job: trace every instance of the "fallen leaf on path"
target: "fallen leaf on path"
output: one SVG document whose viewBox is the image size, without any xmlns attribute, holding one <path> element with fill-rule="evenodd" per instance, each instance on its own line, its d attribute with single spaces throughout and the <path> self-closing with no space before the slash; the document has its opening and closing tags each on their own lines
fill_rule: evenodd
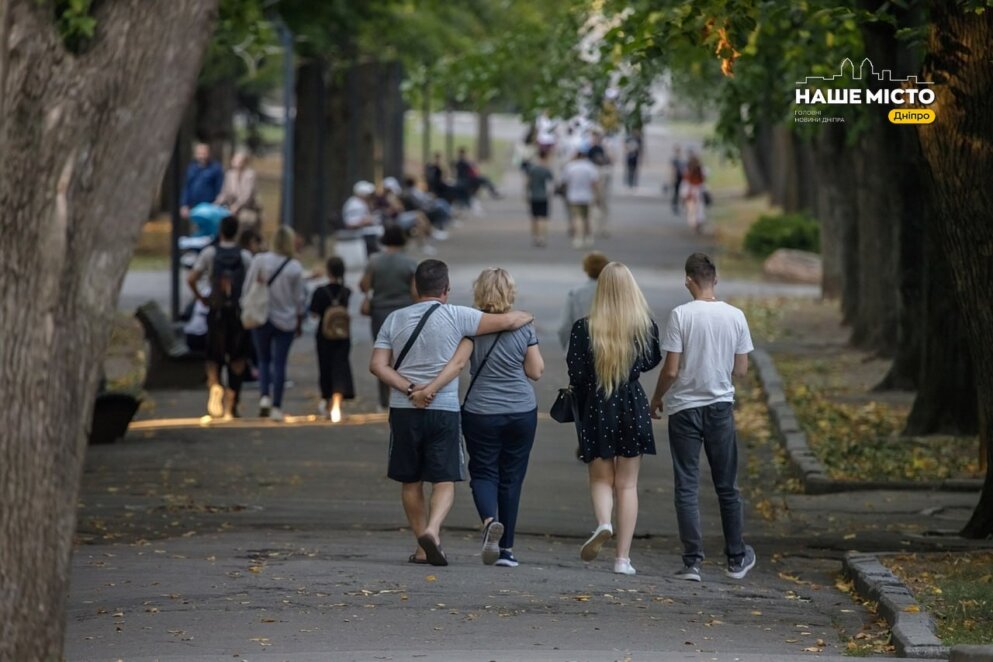
<svg viewBox="0 0 993 662">
<path fill-rule="evenodd" d="M 909 605 L 903 608 L 902 611 L 908 613 L 918 613 L 922 611 L 919 605 L 913 604 L 915 605 Z"/>
</svg>

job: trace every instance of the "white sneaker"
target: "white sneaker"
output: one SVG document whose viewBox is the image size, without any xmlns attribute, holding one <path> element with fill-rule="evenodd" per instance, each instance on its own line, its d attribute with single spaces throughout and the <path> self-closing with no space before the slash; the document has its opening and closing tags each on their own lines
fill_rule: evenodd
<svg viewBox="0 0 993 662">
<path fill-rule="evenodd" d="M 272 402 L 270 396 L 262 396 L 259 401 L 259 416 L 263 418 L 270 416 L 270 411 L 272 406 Z"/>
<path fill-rule="evenodd" d="M 596 559 L 603 545 L 612 537 L 613 533 L 611 524 L 607 523 L 599 526 L 581 548 L 580 556 L 583 561 L 591 561 Z"/>
<path fill-rule="evenodd" d="M 584 245 L 583 242 L 583 238 L 577 237 L 572 240 L 572 247 L 577 250 L 582 249 Z"/>
<path fill-rule="evenodd" d="M 329 415 L 328 405 L 328 401 L 322 398 L 319 402 L 317 409 L 319 417 L 323 418 L 327 418 Z"/>
<path fill-rule="evenodd" d="M 284 419 L 284 415 L 279 407 L 272 407 L 270 411 L 269 416 L 270 420 L 277 422 L 282 422 Z"/>
<path fill-rule="evenodd" d="M 448 239 L 449 235 L 447 231 L 438 229 L 434 229 L 431 234 L 432 238 L 438 241 L 444 241 Z"/>
<path fill-rule="evenodd" d="M 223 398 L 224 394 L 224 389 L 220 384 L 215 384 L 210 387 L 207 408 L 207 413 L 213 418 L 221 418 L 224 414 Z"/>
<path fill-rule="evenodd" d="M 613 572 L 617 574 L 632 575 L 636 575 L 636 569 L 630 564 L 630 559 L 618 558 L 615 560 Z"/>
</svg>

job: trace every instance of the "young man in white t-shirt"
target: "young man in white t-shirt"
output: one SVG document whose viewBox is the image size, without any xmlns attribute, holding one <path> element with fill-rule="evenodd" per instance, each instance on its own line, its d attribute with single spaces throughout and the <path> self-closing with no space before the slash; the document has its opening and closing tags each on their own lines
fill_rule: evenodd
<svg viewBox="0 0 993 662">
<path fill-rule="evenodd" d="M 733 410 L 734 394 L 733 377 L 745 377 L 748 365 L 748 353 L 754 349 L 745 317 L 741 310 L 717 300 L 714 291 L 717 280 L 716 268 L 710 257 L 697 252 L 686 259 L 686 285 L 695 300 L 672 309 L 660 346 L 667 354 L 650 406 L 653 418 L 660 418 L 663 407 L 668 415 L 668 431 L 675 478 L 675 502 L 680 538 L 684 548 L 682 568 L 675 577 L 692 581 L 701 581 L 700 564 L 704 558 L 698 501 L 700 448 L 706 452 L 719 502 L 728 563 L 726 573 L 736 579 L 742 579 L 757 562 L 753 548 L 743 542 L 743 507 L 737 484 L 737 449 Z"/>
</svg>

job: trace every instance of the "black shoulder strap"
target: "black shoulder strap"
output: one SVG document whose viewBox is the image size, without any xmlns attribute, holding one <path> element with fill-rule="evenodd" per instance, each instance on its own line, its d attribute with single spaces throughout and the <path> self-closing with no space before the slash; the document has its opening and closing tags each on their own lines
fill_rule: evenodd
<svg viewBox="0 0 993 662">
<path fill-rule="evenodd" d="M 462 404 L 463 408 L 469 396 L 476 381 L 482 372 L 491 354 L 497 345 L 504 332 L 500 332 L 489 349 L 484 356 L 478 368 L 472 378 L 465 394 Z"/>
<path fill-rule="evenodd" d="M 426 311 L 420 320 L 394 363 L 393 369 L 397 371 L 412 347 L 417 338 L 421 332 L 428 319 L 435 310 L 441 306 L 441 303 L 436 303 Z"/>
<path fill-rule="evenodd" d="M 287 257 L 284 261 L 268 280 L 267 286 L 271 286 L 272 284 L 287 264 L 291 261 L 292 257 Z"/>
</svg>

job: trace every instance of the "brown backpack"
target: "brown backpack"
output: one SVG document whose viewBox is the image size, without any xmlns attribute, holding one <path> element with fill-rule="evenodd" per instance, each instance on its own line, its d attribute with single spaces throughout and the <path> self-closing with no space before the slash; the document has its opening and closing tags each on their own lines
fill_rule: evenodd
<svg viewBox="0 0 993 662">
<path fill-rule="evenodd" d="M 350 338 L 350 332 L 351 318 L 346 307 L 341 304 L 341 292 L 338 296 L 332 299 L 328 308 L 326 308 L 322 316 L 321 323 L 321 333 L 324 338 L 328 340 L 345 340 Z M 327 294 L 330 298 L 330 290 L 327 290 Z"/>
</svg>

